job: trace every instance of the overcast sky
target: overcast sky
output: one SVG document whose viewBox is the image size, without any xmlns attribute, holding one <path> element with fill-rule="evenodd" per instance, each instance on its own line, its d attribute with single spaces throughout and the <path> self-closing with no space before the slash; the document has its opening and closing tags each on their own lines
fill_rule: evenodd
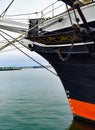
<svg viewBox="0 0 95 130">
<path fill-rule="evenodd" d="M 33 12 L 37 11 L 35 12 L 40 11 L 49 5 L 57 1 L 58 0 L 14 0 L 13 4 L 11 6 L 8 10 L 7 14 L 24 13 Z M 0 11 L 2 8 L 2 12 L 12 0 L 0 0 L 0 9 L 1 7 Z"/>
<path fill-rule="evenodd" d="M 52 3 L 56 2 L 58 0 L 15 0 L 11 6 L 8 10 L 6 14 L 7 15 L 18 14 L 22 13 L 21 14 L 27 13 L 38 12 L 40 11 Z M 16 50 L 12 51 L 11 51 L 0 53 L 0 66 L 25 66 L 38 65 L 36 64 L 31 60 L 23 54 L 20 54 L 22 53 Z M 27 54 L 28 52 L 30 56 L 31 56 L 43 64 L 48 64 L 48 62 L 47 62 L 42 58 L 33 52 L 31 54 L 30 51 L 27 51 Z M 2 13 L 4 10 L 8 5 L 11 1 L 12 0 L 0 0 L 0 12 Z"/>
</svg>

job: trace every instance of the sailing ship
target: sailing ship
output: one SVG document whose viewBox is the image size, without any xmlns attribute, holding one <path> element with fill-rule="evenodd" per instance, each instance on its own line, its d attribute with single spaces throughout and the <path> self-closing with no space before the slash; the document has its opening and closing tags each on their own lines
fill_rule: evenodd
<svg viewBox="0 0 95 130">
<path fill-rule="evenodd" d="M 9 19 L 9 21 L 7 26 L 5 26 L 5 24 L 0 23 L 0 28 L 5 29 L 11 31 L 23 32 L 21 35 L 11 41 L 10 41 L 5 45 L 0 48 L 0 50 L 1 50 L 15 42 L 19 42 L 31 51 L 35 51 L 36 52 L 46 59 L 53 67 L 56 71 L 64 87 L 70 107 L 74 118 L 78 118 L 78 119 L 87 121 L 95 123 L 95 12 L 94 14 L 95 8 L 95 2 L 93 1 L 88 1 L 85 3 L 75 0 L 62 0 L 57 2 L 64 2 L 66 6 L 66 10 L 58 15 L 54 15 L 54 8 L 53 11 L 53 16 L 51 17 L 44 17 L 44 16 L 43 12 L 42 15 L 43 17 L 31 19 L 29 21 L 29 28 L 24 24 L 19 24 L 18 28 L 10 26 L 9 23 L 15 25 L 19 23 L 13 21 L 12 23 Z M 8 19 L 2 19 L 3 23 L 4 22 L 8 21 Z"/>
</svg>

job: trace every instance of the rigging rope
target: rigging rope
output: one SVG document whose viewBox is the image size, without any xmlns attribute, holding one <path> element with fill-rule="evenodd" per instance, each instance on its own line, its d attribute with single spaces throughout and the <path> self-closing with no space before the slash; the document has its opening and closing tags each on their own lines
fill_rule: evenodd
<svg viewBox="0 0 95 130">
<path fill-rule="evenodd" d="M 13 38 L 13 40 L 8 42 L 8 43 L 0 48 L 0 52 L 2 50 L 13 43 L 17 41 L 18 41 L 18 38 L 20 40 L 25 37 L 26 34 L 27 36 L 27 33 L 38 26 L 42 23 L 43 23 L 43 20 L 42 20 L 34 26 L 32 27 L 28 30 L 22 33 L 22 34 L 15 38 Z M 44 21 L 45 21 L 45 20 L 44 19 Z"/>
<path fill-rule="evenodd" d="M 70 21 L 71 25 L 73 25 L 73 23 L 71 17 L 69 10 L 67 3 L 66 6 L 68 14 Z"/>
<path fill-rule="evenodd" d="M 42 67 L 44 68 L 56 76 L 58 76 L 56 73 L 49 69 L 45 66 L 43 65 L 39 62 L 33 58 L 23 51 L 18 47 L 12 43 L 13 46 L 25 55 L 32 60 L 38 64 Z M 0 31 L 13 39 L 15 39 L 13 37 L 6 33 L 1 30 Z M 0 34 L 3 38 L 9 42 L 10 42 L 6 37 L 1 34 Z M 21 42 L 17 40 L 16 42 L 17 42 L 21 45 L 25 47 Z M 29 50 L 27 47 L 26 48 Z"/>
<path fill-rule="evenodd" d="M 3 18 L 5 14 L 14 1 L 15 0 L 12 0 L 5 10 L 1 13 L 1 15 Z"/>
<path fill-rule="evenodd" d="M 15 48 L 11 48 L 13 49 L 9 49 L 1 51 L 0 52 L 1 53 L 12 51 L 17 49 Z M 23 47 L 18 47 L 21 48 L 25 48 Z"/>
<path fill-rule="evenodd" d="M 30 56 L 19 48 L 13 44 L 12 45 L 18 49 L 18 50 L 31 59 L 42 67 L 44 68 L 56 76 L 58 76 L 56 73 L 49 69 L 45 66 L 43 65 L 39 62 Z"/>
</svg>

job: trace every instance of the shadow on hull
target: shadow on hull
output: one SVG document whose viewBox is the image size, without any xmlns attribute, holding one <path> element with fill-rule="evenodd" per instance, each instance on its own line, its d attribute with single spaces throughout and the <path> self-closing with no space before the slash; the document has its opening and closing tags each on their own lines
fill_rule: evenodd
<svg viewBox="0 0 95 130">
<path fill-rule="evenodd" d="M 74 119 L 68 130 L 95 130 L 95 125 L 87 123 L 88 122 L 84 122 L 77 119 Z"/>
</svg>

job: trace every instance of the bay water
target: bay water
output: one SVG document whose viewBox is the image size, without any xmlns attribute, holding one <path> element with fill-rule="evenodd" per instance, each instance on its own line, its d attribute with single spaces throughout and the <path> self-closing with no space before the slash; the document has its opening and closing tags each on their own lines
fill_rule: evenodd
<svg viewBox="0 0 95 130">
<path fill-rule="evenodd" d="M 46 70 L 42 68 L 38 68 L 40 69 L 25 69 L 13 71 L 0 71 L 0 130 L 77 130 L 79 129 L 72 129 L 72 122 L 73 118 L 68 104 L 64 89 L 59 78 L 55 76 Z M 82 129 L 81 129 L 80 130 L 84 130 Z"/>
</svg>

